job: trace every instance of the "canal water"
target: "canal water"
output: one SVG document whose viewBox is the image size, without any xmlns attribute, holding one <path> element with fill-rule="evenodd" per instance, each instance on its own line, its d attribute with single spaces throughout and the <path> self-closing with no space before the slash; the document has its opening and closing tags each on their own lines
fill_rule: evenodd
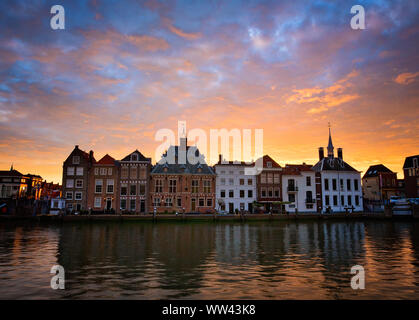
<svg viewBox="0 0 419 320">
<path fill-rule="evenodd" d="M 200 222 L 146 223 L 142 222 L 82 223 L 55 225 L 20 225 L 0 224 L 0 299 L 224 299 L 419 299 L 419 223 L 410 221 L 323 221 L 224 223 Z M 65 290 L 54 290 L 50 288 L 51 267 L 58 264 L 65 268 Z M 351 289 L 351 266 L 362 265 L 365 271 L 365 290 L 355 290 Z"/>
</svg>

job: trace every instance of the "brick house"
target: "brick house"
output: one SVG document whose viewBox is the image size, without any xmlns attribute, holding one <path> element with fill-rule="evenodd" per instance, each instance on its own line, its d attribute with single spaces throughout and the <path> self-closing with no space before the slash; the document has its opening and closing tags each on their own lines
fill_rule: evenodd
<svg viewBox="0 0 419 320">
<path fill-rule="evenodd" d="M 119 164 L 119 204 L 117 212 L 127 212 L 144 214 L 148 213 L 150 188 L 149 186 L 151 166 L 151 158 L 145 157 L 142 153 L 136 150 L 118 162 Z"/>
<path fill-rule="evenodd" d="M 216 175 L 213 169 L 205 163 L 204 157 L 195 146 L 187 146 L 187 138 L 180 138 L 180 146 L 171 146 L 163 156 L 163 158 L 154 167 L 151 173 L 150 196 L 150 213 L 155 209 L 157 213 L 168 212 L 183 212 L 187 213 L 192 212 L 207 213 L 211 213 L 215 212 L 215 185 Z M 196 155 L 194 156 L 199 159 L 194 165 L 186 157 L 187 153 Z M 166 163 L 163 159 L 173 154 L 173 162 Z M 179 160 L 184 159 L 185 161 Z"/>
<path fill-rule="evenodd" d="M 382 204 L 389 200 L 391 196 L 399 195 L 399 191 L 397 179 L 397 173 L 393 172 L 382 164 L 370 166 L 364 175 L 362 179 L 363 199 L 364 197 L 365 204 L 372 203 L 376 202 Z"/>
<path fill-rule="evenodd" d="M 281 206 L 277 203 L 282 201 L 282 188 L 281 179 L 282 167 L 274 160 L 268 155 L 262 156 L 262 168 L 261 172 L 257 176 L 257 202 L 264 205 L 265 211 L 270 212 L 279 212 Z M 259 163 L 260 161 L 255 162 Z"/>
<path fill-rule="evenodd" d="M 415 198 L 419 197 L 419 154 L 414 156 L 406 157 L 403 167 L 404 177 L 405 189 L 405 193 L 407 198 Z"/>
<path fill-rule="evenodd" d="M 89 171 L 96 162 L 92 150 L 88 153 L 80 149 L 77 144 L 63 164 L 63 175 L 62 184 L 63 196 L 66 200 L 66 210 L 79 212 L 88 210 L 87 200 L 88 194 L 88 189 Z"/>
<path fill-rule="evenodd" d="M 118 212 L 119 198 L 119 185 L 118 162 L 112 157 L 107 154 L 101 159 L 93 164 L 91 170 L 89 171 L 88 192 L 88 208 L 95 212 L 114 213 Z"/>
</svg>

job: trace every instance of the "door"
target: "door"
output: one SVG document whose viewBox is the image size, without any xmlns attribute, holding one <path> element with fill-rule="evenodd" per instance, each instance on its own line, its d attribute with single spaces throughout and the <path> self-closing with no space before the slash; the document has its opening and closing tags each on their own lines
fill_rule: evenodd
<svg viewBox="0 0 419 320">
<path fill-rule="evenodd" d="M 248 203 L 248 211 L 251 213 L 253 213 L 253 204 L 252 203 Z"/>
<path fill-rule="evenodd" d="M 234 203 L 229 203 L 229 213 L 234 213 Z"/>
<path fill-rule="evenodd" d="M 106 210 L 109 211 L 112 209 L 112 201 L 109 197 L 106 201 Z"/>
<path fill-rule="evenodd" d="M 194 212 L 196 208 L 196 199 L 193 198 L 191 201 L 191 211 Z"/>
<path fill-rule="evenodd" d="M 143 213 L 145 212 L 145 200 L 141 200 L 140 203 L 140 212 Z"/>
</svg>

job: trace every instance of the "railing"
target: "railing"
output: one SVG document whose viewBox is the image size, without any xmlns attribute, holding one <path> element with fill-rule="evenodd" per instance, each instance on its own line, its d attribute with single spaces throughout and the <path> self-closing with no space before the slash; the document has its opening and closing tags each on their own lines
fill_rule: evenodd
<svg viewBox="0 0 419 320">
<path fill-rule="evenodd" d="M 308 198 L 307 198 L 305 202 L 309 204 L 314 204 L 316 201 L 316 199 Z"/>
<path fill-rule="evenodd" d="M 298 191 L 298 187 L 296 186 L 290 185 L 287 187 L 287 191 L 290 192 L 294 192 Z"/>
</svg>

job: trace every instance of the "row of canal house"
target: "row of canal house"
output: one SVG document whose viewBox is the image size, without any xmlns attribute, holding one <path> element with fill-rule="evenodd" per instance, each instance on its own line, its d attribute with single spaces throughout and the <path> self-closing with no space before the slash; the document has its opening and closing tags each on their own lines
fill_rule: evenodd
<svg viewBox="0 0 419 320">
<path fill-rule="evenodd" d="M 261 211 L 268 212 L 277 212 L 285 210 L 289 212 L 316 212 L 329 210 L 342 213 L 347 207 L 359 212 L 363 209 L 360 173 L 344 161 L 342 149 L 340 147 L 335 158 L 331 135 L 329 129 L 329 143 L 326 157 L 323 148 L 319 148 L 319 162 L 313 166 L 304 163 L 297 165 L 287 164 L 282 167 L 273 159 L 267 155 L 253 163 L 227 161 L 220 155 L 218 163 L 213 166 L 206 164 L 205 159 L 196 146 L 188 146 L 186 137 L 179 139 L 179 146 L 171 146 L 156 165 L 152 166 L 151 159 L 146 157 L 137 150 L 120 160 L 116 160 L 107 154 L 97 162 L 92 151 L 88 153 L 76 146 L 63 165 L 63 195 L 66 200 L 67 211 L 82 211 L 126 213 L 130 212 L 138 214 L 173 212 L 188 212 L 211 213 L 218 211 L 231 213 L 240 211 L 249 212 Z M 193 154 L 196 161 L 190 161 L 186 154 Z"/>
</svg>

